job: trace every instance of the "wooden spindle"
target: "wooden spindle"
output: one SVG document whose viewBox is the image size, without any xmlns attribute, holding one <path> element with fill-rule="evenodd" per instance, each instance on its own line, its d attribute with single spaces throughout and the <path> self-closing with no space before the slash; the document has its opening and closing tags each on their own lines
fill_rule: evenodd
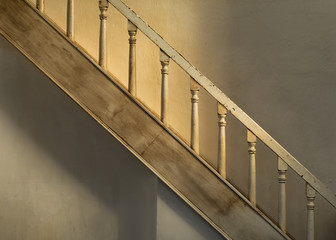
<svg viewBox="0 0 336 240">
<path fill-rule="evenodd" d="M 316 192 L 307 182 L 306 187 L 307 206 L 307 240 L 314 240 L 315 233 L 314 232 L 314 213 L 315 205 L 314 201 L 316 196 Z"/>
<path fill-rule="evenodd" d="M 287 178 L 286 177 L 286 173 L 288 169 L 288 165 L 279 157 L 278 158 L 278 171 L 279 175 L 278 179 L 279 183 L 279 193 L 278 212 L 278 220 L 280 229 L 284 232 L 286 232 L 286 182 Z"/>
<path fill-rule="evenodd" d="M 226 178 L 226 139 L 225 132 L 226 122 L 227 110 L 223 105 L 218 102 L 217 105 L 217 112 L 219 120 L 218 121 L 219 130 L 218 145 L 218 163 L 217 169 L 223 178 Z"/>
<path fill-rule="evenodd" d="M 198 107 L 199 99 L 198 94 L 200 89 L 200 85 L 192 78 L 191 79 L 190 89 L 192 94 L 191 101 L 192 105 L 191 110 L 191 147 L 198 155 L 199 153 L 199 116 Z"/>
<path fill-rule="evenodd" d="M 248 149 L 249 156 L 250 160 L 249 165 L 249 186 L 248 193 L 249 199 L 253 206 L 256 206 L 256 163 L 255 159 L 256 149 L 256 136 L 249 130 L 247 130 L 247 140 L 249 148 Z"/>
<path fill-rule="evenodd" d="M 107 58 L 106 41 L 106 32 L 107 10 L 109 5 L 107 0 L 99 0 L 100 17 L 100 28 L 99 47 L 99 65 L 104 69 L 106 69 Z"/>
<path fill-rule="evenodd" d="M 129 74 L 128 91 L 134 96 L 136 96 L 136 40 L 137 28 L 132 22 L 128 21 L 128 25 L 129 43 Z"/>
<path fill-rule="evenodd" d="M 74 0 L 68 0 L 67 9 L 67 36 L 71 39 L 73 39 L 74 35 Z"/>
<path fill-rule="evenodd" d="M 44 0 L 36 0 L 36 7 L 39 11 L 43 13 L 44 11 Z"/>
<path fill-rule="evenodd" d="M 168 67 L 170 59 L 168 55 L 161 50 L 160 51 L 160 60 L 162 68 L 161 71 L 162 78 L 161 91 L 161 121 L 165 124 L 167 125 L 168 121 Z"/>
</svg>

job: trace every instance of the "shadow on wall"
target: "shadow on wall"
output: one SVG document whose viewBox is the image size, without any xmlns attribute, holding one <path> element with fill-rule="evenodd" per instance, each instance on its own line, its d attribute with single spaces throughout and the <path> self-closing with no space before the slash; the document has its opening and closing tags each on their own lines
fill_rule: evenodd
<svg viewBox="0 0 336 240">
<path fill-rule="evenodd" d="M 13 232 L 22 232 L 16 234 L 24 234 L 24 239 L 56 239 L 60 236 L 64 239 L 128 239 L 156 239 L 156 195 L 157 181 L 156 177 L 113 137 L 72 101 L 41 72 L 1 36 L 0 41 L 1 48 L 0 115 L 14 125 L 18 136 L 15 142 L 6 142 L 6 136 L 2 134 L 2 153 L 7 152 L 9 147 L 16 151 L 12 159 L 2 155 L 2 165 L 13 163 L 18 164 L 9 175 L 13 177 L 13 182 L 4 181 L 4 187 L 8 188 L 8 194 L 23 185 L 29 188 L 17 193 L 21 205 L 8 212 L 4 208 L 1 212 L 2 239 L 15 239 L 5 236 L 12 236 Z M 63 208 L 66 203 L 70 205 L 59 220 L 52 222 L 53 216 L 37 215 L 39 210 L 28 209 L 30 203 L 37 207 L 49 204 L 48 209 Z M 59 228 L 52 233 L 47 233 L 43 226 L 49 222 L 50 227 L 57 228 L 57 221 L 66 222 L 69 226 Z M 13 202 L 8 202 L 11 197 L 1 194 L 2 207 Z M 32 167 L 44 170 L 33 175 L 30 172 Z M 33 145 L 35 150 L 26 149 L 29 144 Z M 27 167 L 21 171 L 15 169 L 20 169 L 22 165 Z M 1 168 L 4 173 L 9 169 Z M 53 200 L 53 193 L 58 201 Z M 78 183 L 80 187 L 73 187 Z M 38 191 L 44 193 L 39 196 Z"/>
</svg>

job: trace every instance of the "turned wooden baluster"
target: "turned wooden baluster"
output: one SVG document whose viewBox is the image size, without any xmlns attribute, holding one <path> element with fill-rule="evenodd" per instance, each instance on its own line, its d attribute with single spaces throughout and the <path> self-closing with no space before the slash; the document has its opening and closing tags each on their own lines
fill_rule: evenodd
<svg viewBox="0 0 336 240">
<path fill-rule="evenodd" d="M 278 220 L 280 229 L 284 232 L 286 232 L 286 178 L 286 173 L 288 169 L 288 165 L 279 157 L 278 158 L 278 171 L 279 175 L 278 179 L 279 183 L 279 193 L 278 212 Z"/>
<path fill-rule="evenodd" d="M 39 11 L 44 12 L 44 0 L 36 0 L 36 7 Z"/>
<path fill-rule="evenodd" d="M 192 105 L 191 114 L 191 147 L 198 155 L 199 153 L 199 120 L 198 105 L 199 99 L 198 94 L 200 89 L 200 85 L 192 78 L 191 77 L 191 81 L 190 90 L 192 95 L 191 100 Z"/>
<path fill-rule="evenodd" d="M 106 13 L 109 5 L 107 0 L 99 0 L 100 17 L 100 28 L 99 47 L 99 65 L 104 69 L 106 69 L 107 56 L 106 43 L 106 23 L 107 17 Z"/>
<path fill-rule="evenodd" d="M 73 39 L 74 35 L 74 0 L 68 0 L 67 9 L 67 36 L 71 39 Z"/>
<path fill-rule="evenodd" d="M 223 178 L 226 178 L 226 139 L 225 132 L 226 122 L 227 110 L 223 105 L 218 102 L 217 105 L 217 112 L 219 120 L 218 123 L 219 128 L 218 143 L 218 163 L 217 169 Z"/>
<path fill-rule="evenodd" d="M 128 33 L 130 38 L 129 39 L 129 74 L 128 91 L 134 96 L 136 96 L 136 40 L 137 28 L 132 22 L 128 21 Z"/>
<path fill-rule="evenodd" d="M 306 188 L 307 206 L 307 240 L 314 240 L 314 213 L 315 205 L 314 201 L 316 196 L 316 192 L 307 182 L 306 184 Z"/>
<path fill-rule="evenodd" d="M 256 147 L 256 137 L 251 131 L 247 130 L 247 137 L 248 147 L 249 145 L 248 151 L 250 159 L 249 166 L 249 186 L 248 193 L 249 199 L 253 206 L 256 206 L 256 163 L 255 159 Z"/>
<path fill-rule="evenodd" d="M 170 59 L 168 55 L 161 50 L 160 51 L 160 61 L 162 66 L 161 73 L 162 77 L 161 92 L 161 121 L 165 124 L 167 125 L 168 121 L 168 67 Z"/>
</svg>

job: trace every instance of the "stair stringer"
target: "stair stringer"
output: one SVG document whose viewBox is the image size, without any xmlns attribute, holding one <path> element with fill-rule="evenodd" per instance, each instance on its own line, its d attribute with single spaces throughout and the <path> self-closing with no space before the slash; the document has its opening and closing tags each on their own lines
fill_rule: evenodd
<svg viewBox="0 0 336 240">
<path fill-rule="evenodd" d="M 27 3 L 21 0 L 0 0 L 0 33 L 30 60 L 100 124 L 116 138 L 197 212 L 227 239 L 291 239 L 257 209 L 252 206 L 246 198 L 221 177 L 203 160 L 198 156 L 184 143 L 180 140 L 151 113 L 143 107 L 141 103 L 132 97 L 116 80 L 101 69 L 96 63 Z"/>
</svg>

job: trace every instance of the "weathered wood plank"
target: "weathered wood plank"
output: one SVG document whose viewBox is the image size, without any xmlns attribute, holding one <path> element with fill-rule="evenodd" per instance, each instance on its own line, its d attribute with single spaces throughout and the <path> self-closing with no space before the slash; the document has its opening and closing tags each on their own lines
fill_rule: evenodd
<svg viewBox="0 0 336 240">
<path fill-rule="evenodd" d="M 29 6 L 23 0 L 0 0 L 0 33 L 8 39 L 75 101 L 120 141 L 158 176 L 165 182 L 203 217 L 222 234 L 230 240 L 231 236 L 237 239 L 287 239 L 276 226 L 270 223 L 229 186 L 226 182 L 208 168 L 192 153 L 191 149 L 177 141 L 169 131 L 155 118 L 138 105 L 128 92 L 110 79 L 98 66 L 94 64 L 72 45 L 67 38 L 56 31 Z"/>
<path fill-rule="evenodd" d="M 203 164 L 193 157 L 193 155 L 171 137 L 168 133 L 163 131 L 154 141 L 151 145 L 142 155 L 154 168 L 190 201 L 195 204 L 197 208 L 205 214 L 211 219 L 233 239 L 284 239 L 282 235 L 277 232 L 274 232 L 274 228 L 261 218 L 249 205 L 242 201 L 240 197 L 227 188 L 219 178 L 215 178 L 212 172 L 203 166 Z"/>
</svg>

